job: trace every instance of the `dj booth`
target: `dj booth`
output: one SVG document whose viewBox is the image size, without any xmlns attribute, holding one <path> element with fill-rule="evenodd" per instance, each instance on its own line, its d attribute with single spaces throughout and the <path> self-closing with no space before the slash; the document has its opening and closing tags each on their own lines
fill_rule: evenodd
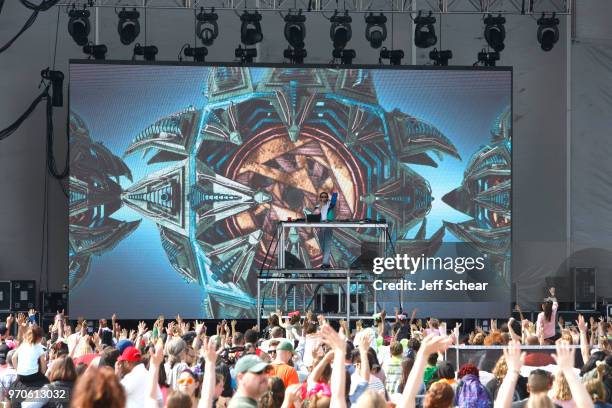
<svg viewBox="0 0 612 408">
<path fill-rule="evenodd" d="M 352 318 L 357 319 L 369 316 L 379 309 L 376 291 L 371 287 L 375 279 L 371 266 L 372 257 L 386 257 L 393 248 L 388 224 L 384 221 L 363 220 L 359 221 L 308 222 L 303 220 L 278 222 L 275 239 L 269 243 L 266 259 L 270 253 L 271 248 L 275 246 L 276 264 L 274 268 L 266 268 L 262 266 L 257 281 L 257 307 L 258 325 L 263 313 L 275 311 L 280 308 L 284 310 L 304 310 L 313 309 L 316 304 L 323 305 L 323 297 L 338 296 L 334 310 L 323 310 L 328 318 L 345 318 L 348 322 Z M 328 269 L 315 268 L 309 264 L 303 266 L 299 260 L 300 230 L 321 228 L 348 229 L 353 237 L 359 238 L 358 230 L 366 230 L 370 232 L 366 244 L 369 249 L 368 253 L 363 255 L 360 262 L 347 263 L 345 259 L 334 259 L 333 267 Z M 375 278 L 381 279 L 382 275 Z"/>
</svg>

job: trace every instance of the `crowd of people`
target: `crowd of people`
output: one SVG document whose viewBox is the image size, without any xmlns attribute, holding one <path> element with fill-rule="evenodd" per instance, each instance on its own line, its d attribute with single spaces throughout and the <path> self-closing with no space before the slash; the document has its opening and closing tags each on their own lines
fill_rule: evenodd
<svg viewBox="0 0 612 408">
<path fill-rule="evenodd" d="M 0 399 L 5 407 L 106 407 L 274 408 L 417 407 L 434 408 L 529 407 L 558 407 L 567 408 L 612 407 L 612 324 L 602 319 L 586 321 L 581 315 L 573 326 L 557 318 L 557 305 L 553 289 L 535 323 L 523 318 L 499 322 L 493 319 L 487 330 L 478 327 L 471 333 L 462 333 L 460 323 L 451 328 L 438 319 L 416 320 L 416 310 L 409 316 L 397 310 L 392 318 L 383 311 L 373 316 L 371 322 L 358 321 L 354 328 L 340 320 L 337 331 L 323 315 L 297 311 L 284 314 L 280 310 L 270 315 L 265 328 L 254 327 L 240 332 L 235 321 L 218 323 L 214 334 L 200 321 L 185 321 L 179 316 L 168 322 L 161 315 L 150 328 L 142 321 L 134 331 L 123 328 L 115 314 L 110 321 L 100 320 L 95 330 L 81 318 L 73 326 L 61 311 L 46 332 L 37 324 L 34 311 L 9 317 L 0 324 Z M 451 358 L 450 347 L 455 351 L 478 349 L 480 353 L 461 358 Z M 546 345 L 553 349 L 552 355 L 544 350 Z"/>
</svg>

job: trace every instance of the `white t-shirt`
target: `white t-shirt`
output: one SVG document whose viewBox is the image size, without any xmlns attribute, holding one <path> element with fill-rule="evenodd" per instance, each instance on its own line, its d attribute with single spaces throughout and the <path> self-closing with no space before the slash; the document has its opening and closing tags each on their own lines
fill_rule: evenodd
<svg viewBox="0 0 612 408">
<path fill-rule="evenodd" d="M 39 370 L 39 359 L 45 352 L 43 346 L 39 343 L 32 345 L 28 343 L 23 343 L 18 349 L 17 353 L 18 357 L 17 372 L 18 375 L 25 376 L 36 374 Z"/>
<path fill-rule="evenodd" d="M 143 364 L 137 364 L 132 370 L 132 371 L 124 376 L 121 382 L 126 392 L 126 408 L 142 408 L 145 404 L 149 387 L 147 385 L 149 381 L 149 373 Z M 158 402 L 162 402 L 163 400 L 159 387 L 157 387 Z"/>
</svg>

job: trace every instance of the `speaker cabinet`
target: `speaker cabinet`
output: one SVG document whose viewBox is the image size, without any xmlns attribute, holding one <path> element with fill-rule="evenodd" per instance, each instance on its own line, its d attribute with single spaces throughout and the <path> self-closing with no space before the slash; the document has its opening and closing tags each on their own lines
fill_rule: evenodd
<svg viewBox="0 0 612 408">
<path fill-rule="evenodd" d="M 34 280 L 15 280 L 11 282 L 11 308 L 13 312 L 22 311 L 26 311 L 30 309 L 36 309 L 36 286 Z"/>
<path fill-rule="evenodd" d="M 575 311 L 595 311 L 597 308 L 596 285 L 596 269 L 593 267 L 577 267 L 573 268 L 572 267 L 574 279 L 574 291 Z"/>
</svg>

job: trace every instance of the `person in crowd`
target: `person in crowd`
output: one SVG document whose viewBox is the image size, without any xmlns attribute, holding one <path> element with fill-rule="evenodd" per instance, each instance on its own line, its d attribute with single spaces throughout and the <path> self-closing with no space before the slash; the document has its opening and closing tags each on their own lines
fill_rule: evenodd
<svg viewBox="0 0 612 408">
<path fill-rule="evenodd" d="M 200 396 L 201 386 L 200 379 L 191 369 L 187 368 L 180 372 L 177 381 L 178 391 L 189 396 L 191 403 L 192 407 L 197 407 Z"/>
<path fill-rule="evenodd" d="M 9 397 L 8 392 L 11 387 L 17 378 L 17 372 L 14 366 L 12 357 L 16 351 L 15 349 L 10 349 L 6 355 L 6 365 L 0 372 L 0 400 L 3 398 L 7 399 Z"/>
<path fill-rule="evenodd" d="M 141 353 L 135 346 L 128 346 L 123 352 L 116 362 L 115 369 L 117 376 L 121 380 L 121 384 L 124 388 L 126 393 L 126 408 L 136 408 L 141 406 L 145 398 L 146 391 L 144 385 L 148 376 L 148 372 L 141 360 Z M 158 399 L 161 403 L 162 399 L 161 391 L 157 387 Z"/>
<path fill-rule="evenodd" d="M 546 298 L 544 302 L 541 306 L 543 311 L 538 314 L 536 326 L 536 336 L 545 340 L 554 341 L 556 337 L 557 314 L 558 304 L 555 294 L 555 287 L 549 288 L 550 297 Z"/>
<path fill-rule="evenodd" d="M 270 365 L 254 355 L 248 355 L 239 359 L 236 363 L 234 371 L 236 376 L 237 389 L 227 408 L 257 408 L 257 400 L 267 391 L 268 383 L 268 373 Z"/>
<path fill-rule="evenodd" d="M 443 382 L 449 384 L 453 390 L 453 394 L 454 394 L 457 384 L 455 377 L 455 371 L 453 365 L 448 361 L 439 361 L 437 364 L 437 369 L 432 379 L 432 384 L 439 382 Z"/>
<path fill-rule="evenodd" d="M 553 382 L 553 378 L 551 374 L 547 371 L 540 369 L 532 370 L 528 377 L 527 388 L 529 398 L 524 399 L 516 402 L 512 404 L 512 408 L 519 408 L 526 407 L 528 402 L 530 398 L 533 399 L 533 396 L 540 394 L 548 395 L 548 393 L 552 387 Z"/>
<path fill-rule="evenodd" d="M 479 371 L 477 367 L 469 363 L 462 366 L 458 372 L 458 380 L 455 398 L 455 405 L 460 408 L 488 408 L 493 406 L 491 397 L 487 391 L 486 387 L 481 384 L 479 377 Z"/>
<path fill-rule="evenodd" d="M 166 355 L 168 356 L 168 360 L 164 365 L 167 382 L 171 390 L 175 390 L 179 387 L 177 381 L 179 373 L 189 367 L 185 360 L 187 359 L 187 343 L 180 337 L 175 336 L 166 343 Z"/>
<path fill-rule="evenodd" d="M 72 395 L 71 408 L 99 408 L 103 407 L 110 408 L 126 408 L 126 394 L 124 389 L 120 382 L 118 377 L 110 367 L 104 367 L 98 368 L 92 367 L 83 374 L 76 382 Z"/>
<path fill-rule="evenodd" d="M 494 377 L 486 383 L 485 387 L 486 387 L 489 394 L 494 401 L 497 397 L 498 391 L 508 371 L 508 367 L 506 363 L 505 357 L 502 355 L 497 361 L 492 371 Z M 524 385 L 526 388 L 526 379 L 523 377 L 521 375 L 517 381 L 517 386 L 513 396 L 513 401 L 517 401 L 521 399 L 519 391 Z"/>
<path fill-rule="evenodd" d="M 568 382 L 565 378 L 564 374 L 559 370 L 554 376 L 553 385 L 551 389 L 548 394 L 549 397 L 554 404 L 562 408 L 577 408 L 575 403 L 572 397 Z"/>
<path fill-rule="evenodd" d="M 455 394 L 450 384 L 442 382 L 437 382 L 432 384 L 425 396 L 423 404 L 423 408 L 452 408 L 454 405 L 454 398 Z"/>
<path fill-rule="evenodd" d="M 268 354 L 273 353 L 275 358 L 272 362 L 270 375 L 273 376 L 278 377 L 282 380 L 285 387 L 299 383 L 298 375 L 296 370 L 293 366 L 289 365 L 295 353 L 294 347 L 290 341 L 285 340 L 278 343 L 278 345 L 268 350 Z"/>
<path fill-rule="evenodd" d="M 48 378 L 50 382 L 42 387 L 37 399 L 33 400 L 27 400 L 21 403 L 22 408 L 68 408 L 70 404 L 69 397 L 72 393 L 73 386 L 77 378 L 75 366 L 72 359 L 68 355 L 64 355 L 54 360 Z"/>
<path fill-rule="evenodd" d="M 391 356 L 383 365 L 383 371 L 386 377 L 385 386 L 387 393 L 392 394 L 398 391 L 397 390 L 402 376 L 402 365 L 403 347 L 400 342 L 394 341 L 390 346 L 390 352 Z"/>
<path fill-rule="evenodd" d="M 595 377 L 589 379 L 585 381 L 585 386 L 588 393 L 592 400 L 595 407 L 598 408 L 612 408 L 612 404 L 607 402 L 607 393 L 604 384 L 603 380 L 605 368 L 604 364 L 597 365 Z"/>
<path fill-rule="evenodd" d="M 428 387 L 438 367 L 437 368 L 438 354 L 436 353 L 431 353 L 427 358 L 427 365 L 424 371 L 424 374 L 423 381 L 426 387 Z"/>
<path fill-rule="evenodd" d="M 285 393 L 286 388 L 283 382 L 280 378 L 271 376 L 268 380 L 268 388 L 266 393 L 265 393 L 259 398 L 258 405 L 259 408 L 281 408 L 283 404 Z"/>
</svg>

